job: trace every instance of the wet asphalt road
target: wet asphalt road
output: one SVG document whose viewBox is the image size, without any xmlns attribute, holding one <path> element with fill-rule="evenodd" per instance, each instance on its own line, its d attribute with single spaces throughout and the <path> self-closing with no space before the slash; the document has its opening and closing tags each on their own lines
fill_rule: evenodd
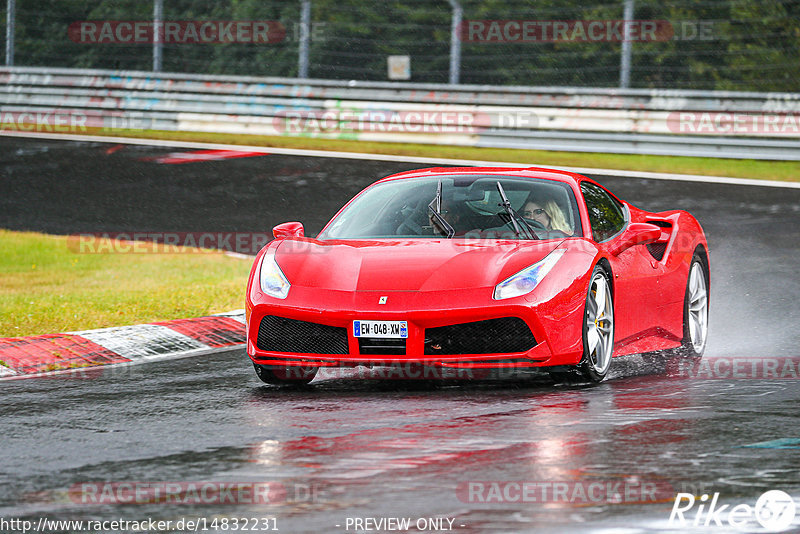
<svg viewBox="0 0 800 534">
<path fill-rule="evenodd" d="M 618 360 L 611 379 L 595 387 L 556 385 L 533 376 L 454 384 L 366 379 L 374 376 L 322 376 L 304 390 L 282 390 L 260 384 L 242 350 L 206 357 L 103 370 L 70 377 L 3 382 L 0 430 L 0 518 L 148 519 L 275 517 L 280 532 L 354 532 L 352 518 L 451 518 L 453 532 L 672 531 L 667 523 L 675 492 L 720 494 L 720 502 L 754 504 L 763 491 L 779 489 L 793 495 L 800 508 L 800 380 L 706 379 L 665 374 L 663 365 L 635 357 Z M 272 156 L 176 165 L 159 164 L 154 159 L 176 149 L 0 138 L 0 228 L 58 233 L 109 231 L 264 231 L 285 220 L 302 220 L 312 235 L 354 192 L 381 176 L 420 165 L 333 159 Z M 597 177 L 600 182 L 645 210 L 684 208 L 696 215 L 707 232 L 711 249 L 712 293 L 708 358 L 778 358 L 799 367 L 800 287 L 796 271 L 800 248 L 800 190 Z M 163 503 L 117 504 L 82 503 L 74 484 L 133 481 L 148 483 L 218 481 L 279 484 L 270 504 Z M 632 490 L 618 502 L 575 498 L 524 502 L 517 495 L 481 503 L 491 494 L 464 488 L 510 488 L 513 481 L 587 488 L 591 481 Z M 700 531 L 728 532 L 730 528 L 696 528 Z"/>
</svg>

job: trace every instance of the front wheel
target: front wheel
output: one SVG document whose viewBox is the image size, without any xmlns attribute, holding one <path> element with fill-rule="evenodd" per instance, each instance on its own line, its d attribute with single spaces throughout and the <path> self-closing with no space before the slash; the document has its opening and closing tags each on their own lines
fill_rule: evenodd
<svg viewBox="0 0 800 534">
<path fill-rule="evenodd" d="M 317 373 L 318 369 L 313 367 L 287 367 L 264 365 L 253 363 L 256 374 L 264 383 L 275 385 L 303 385 L 307 384 L 313 380 Z"/>
<path fill-rule="evenodd" d="M 559 381 L 573 382 L 576 378 L 595 383 L 600 382 L 606 377 L 611 364 L 614 341 L 614 320 L 613 299 L 610 285 L 609 276 L 601 266 L 596 265 L 592 273 L 587 293 L 582 329 L 583 349 L 583 356 L 576 368 L 551 372 L 552 377 Z"/>
<path fill-rule="evenodd" d="M 593 271 L 587 294 L 583 327 L 583 340 L 584 352 L 582 360 L 578 366 L 578 370 L 583 377 L 592 382 L 600 382 L 606 377 L 611 363 L 614 341 L 614 321 L 613 300 L 608 275 L 602 267 L 596 266 Z"/>
</svg>

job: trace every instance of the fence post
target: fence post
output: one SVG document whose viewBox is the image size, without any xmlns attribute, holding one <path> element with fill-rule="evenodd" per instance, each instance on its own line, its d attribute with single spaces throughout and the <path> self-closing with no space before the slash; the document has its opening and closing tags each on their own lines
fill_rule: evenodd
<svg viewBox="0 0 800 534">
<path fill-rule="evenodd" d="M 619 87 L 623 89 L 629 88 L 630 84 L 631 57 L 632 51 L 631 32 L 630 23 L 633 19 L 634 7 L 634 0 L 624 0 L 624 12 L 623 16 L 624 22 L 623 40 L 621 49 L 620 68 L 620 78 Z"/>
<path fill-rule="evenodd" d="M 449 83 L 454 85 L 459 83 L 460 75 L 461 51 L 461 41 L 459 33 L 463 15 L 463 11 L 462 7 L 457 0 L 448 0 L 453 10 L 451 22 L 450 66 L 449 75 Z"/>
<path fill-rule="evenodd" d="M 154 0 L 153 25 L 153 72 L 159 72 L 162 70 L 163 40 L 163 0 Z"/>
<path fill-rule="evenodd" d="M 300 32 L 298 66 L 298 77 L 304 79 L 308 79 L 310 38 L 311 33 L 310 29 L 311 21 L 311 0 L 302 0 L 301 5 L 301 15 Z"/>
<path fill-rule="evenodd" d="M 6 66 L 13 66 L 14 62 L 14 49 L 15 27 L 14 29 L 15 21 L 15 0 L 7 0 L 7 15 L 6 38 L 6 47 L 5 62 Z"/>
</svg>

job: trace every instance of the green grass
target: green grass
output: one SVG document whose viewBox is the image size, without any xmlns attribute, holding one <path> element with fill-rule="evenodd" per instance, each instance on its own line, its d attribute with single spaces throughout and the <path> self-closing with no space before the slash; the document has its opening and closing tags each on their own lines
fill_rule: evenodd
<svg viewBox="0 0 800 534">
<path fill-rule="evenodd" d="M 67 245 L 67 237 L 0 230 L 0 337 L 13 337 L 107 327 L 199 316 L 242 308 L 246 283 L 251 264 L 248 260 L 230 257 L 218 252 L 201 252 L 196 249 L 182 249 L 183 253 L 130 253 L 90 254 L 73 252 Z"/>
<path fill-rule="evenodd" d="M 800 181 L 800 161 L 772 161 L 689 157 L 566 152 L 531 150 L 467 147 L 420 144 L 387 143 L 345 140 L 318 139 L 303 137 L 282 137 L 215 133 L 138 130 L 115 130 L 111 132 L 95 129 L 89 133 L 128 137 L 232 144 L 271 147 L 358 152 L 380 154 L 509 162 L 542 165 L 582 167 L 719 176 L 786 181 Z"/>
</svg>

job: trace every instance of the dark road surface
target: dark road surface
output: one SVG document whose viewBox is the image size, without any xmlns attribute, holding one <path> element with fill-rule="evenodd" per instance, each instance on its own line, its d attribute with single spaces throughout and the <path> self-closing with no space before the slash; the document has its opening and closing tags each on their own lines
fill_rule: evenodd
<svg viewBox="0 0 800 534">
<path fill-rule="evenodd" d="M 457 384 L 383 380 L 367 373 L 321 375 L 307 389 L 283 390 L 260 384 L 243 350 L 206 357 L 100 370 L 67 377 L 11 381 L 1 384 L 0 459 L 0 518 L 172 520 L 205 518 L 210 533 L 234 530 L 220 519 L 273 517 L 280 532 L 388 532 L 365 519 L 410 518 L 413 531 L 492 532 L 732 532 L 730 525 L 669 526 L 675 493 L 719 495 L 719 504 L 754 504 L 765 490 L 783 490 L 800 503 L 800 377 L 720 379 L 666 372 L 664 363 L 637 356 L 616 360 L 611 379 L 594 387 L 555 385 L 540 377 L 516 377 Z M 154 160 L 175 149 L 0 138 L 0 228 L 58 233 L 113 231 L 264 231 L 286 220 L 302 220 L 311 235 L 354 193 L 380 176 L 422 165 L 274 155 L 168 166 Z M 597 177 L 600 182 L 644 210 L 687 209 L 701 221 L 710 240 L 712 273 L 711 316 L 707 360 L 746 358 L 779 361 L 782 369 L 800 370 L 800 284 L 797 269 L 800 252 L 800 190 L 621 178 Z M 235 504 L 195 498 L 189 503 L 162 502 L 112 503 L 113 483 L 183 484 L 220 482 L 273 485 L 272 502 L 251 504 L 245 495 Z M 560 495 L 531 491 L 525 499 L 514 489 L 517 482 L 566 491 Z M 594 487 L 603 487 L 609 499 L 580 497 Z M 766 532 L 752 517 L 744 531 Z M 698 505 L 685 515 L 693 522 Z M 799 509 L 792 528 L 800 529 Z"/>
</svg>

